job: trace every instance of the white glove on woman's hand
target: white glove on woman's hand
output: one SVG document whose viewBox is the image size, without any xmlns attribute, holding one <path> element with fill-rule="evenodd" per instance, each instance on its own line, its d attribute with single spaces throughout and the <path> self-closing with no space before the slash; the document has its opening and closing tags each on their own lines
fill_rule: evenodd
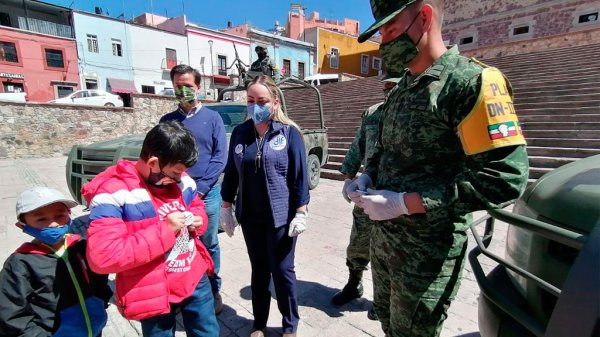
<svg viewBox="0 0 600 337">
<path fill-rule="evenodd" d="M 344 183 L 342 191 L 342 195 L 345 200 L 349 203 L 352 201 L 349 197 L 347 193 L 347 189 L 350 184 L 351 184 L 353 180 L 348 178 L 344 180 Z"/>
<path fill-rule="evenodd" d="M 288 236 L 293 237 L 297 236 L 306 230 L 307 215 L 308 214 L 303 212 L 301 213 L 297 212 L 295 216 L 291 222 L 289 226 Z"/>
<path fill-rule="evenodd" d="M 220 220 L 221 226 L 226 233 L 231 238 L 234 234 L 235 229 L 238 224 L 233 213 L 233 209 L 232 207 L 228 207 L 226 208 L 222 207 L 220 213 Z"/>
<path fill-rule="evenodd" d="M 349 198 L 359 206 L 361 206 L 362 201 L 360 197 L 365 193 L 368 188 L 372 187 L 372 181 L 370 177 L 366 174 L 362 174 L 349 184 L 346 189 L 346 193 Z"/>
<path fill-rule="evenodd" d="M 368 215 L 371 220 L 378 220 L 378 221 L 396 218 L 402 215 L 406 215 L 409 213 L 404 201 L 404 192 L 400 193 L 386 190 L 376 190 L 368 189 L 366 194 L 361 195 L 363 211 Z"/>
</svg>

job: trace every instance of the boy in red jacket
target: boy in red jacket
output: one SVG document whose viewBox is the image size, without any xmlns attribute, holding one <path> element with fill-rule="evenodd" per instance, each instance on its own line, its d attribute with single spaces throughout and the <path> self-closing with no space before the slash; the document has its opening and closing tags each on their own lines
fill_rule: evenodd
<svg viewBox="0 0 600 337">
<path fill-rule="evenodd" d="M 214 337 L 219 335 L 219 326 L 214 313 L 212 291 L 207 275 L 212 273 L 213 265 L 209 254 L 198 238 L 206 230 L 207 220 L 203 201 L 197 197 L 195 182 L 184 172 L 196 162 L 198 154 L 194 138 L 179 122 L 160 123 L 149 131 L 144 140 L 139 160 L 135 161 L 122 160 L 97 176 L 81 189 L 91 209 L 88 233 L 88 257 L 92 270 L 101 273 L 116 273 L 116 301 L 120 311 L 126 319 L 141 320 L 143 336 L 174 336 L 176 312 L 181 312 L 187 336 Z"/>
</svg>

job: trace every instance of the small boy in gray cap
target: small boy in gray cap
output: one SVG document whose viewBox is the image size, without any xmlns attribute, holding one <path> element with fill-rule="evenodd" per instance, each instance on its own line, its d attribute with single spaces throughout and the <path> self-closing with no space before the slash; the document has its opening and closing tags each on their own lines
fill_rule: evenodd
<svg viewBox="0 0 600 337">
<path fill-rule="evenodd" d="M 68 234 L 71 221 L 71 210 L 77 203 L 64 197 L 61 192 L 45 187 L 35 187 L 21 193 L 17 200 L 16 207 L 17 225 L 25 233 L 33 237 L 32 241 L 24 244 L 8 257 L 0 274 L 0 336 L 100 336 L 107 321 L 106 306 L 113 293 L 108 286 L 108 275 L 98 275 L 91 271 L 86 259 L 86 242 L 75 234 Z"/>
</svg>

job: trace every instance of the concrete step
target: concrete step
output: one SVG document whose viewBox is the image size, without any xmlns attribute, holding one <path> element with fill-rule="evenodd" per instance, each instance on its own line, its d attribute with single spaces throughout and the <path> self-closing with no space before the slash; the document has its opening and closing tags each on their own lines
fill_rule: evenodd
<svg viewBox="0 0 600 337">
<path fill-rule="evenodd" d="M 333 169 L 328 169 L 322 168 L 320 177 L 323 178 L 337 180 L 344 180 L 344 176 L 338 171 Z"/>
<path fill-rule="evenodd" d="M 550 138 L 573 139 L 595 139 L 600 141 L 600 130 L 553 130 L 549 129 L 543 130 L 528 130 L 524 129 L 525 138 L 528 139 L 529 137 L 536 138 Z"/>
<path fill-rule="evenodd" d="M 330 147 L 328 150 L 329 155 L 338 155 L 343 157 L 345 156 L 349 149 L 350 148 L 334 148 Z"/>
<path fill-rule="evenodd" d="M 599 92 L 585 93 L 580 93 L 568 95 L 559 95 L 549 94 L 545 92 L 536 94 L 534 93 L 530 93 L 524 94 L 520 93 L 515 95 L 514 100 L 514 104 L 543 104 L 541 103 L 547 104 L 566 103 L 566 102 L 578 104 L 581 102 L 592 103 L 600 104 L 600 90 Z"/>
<path fill-rule="evenodd" d="M 521 111 L 523 109 L 546 109 L 550 108 L 555 109 L 561 108 L 573 110 L 588 109 L 595 109 L 595 111 L 600 112 L 600 100 L 591 100 L 569 101 L 557 101 L 558 98 L 554 98 L 554 102 L 517 102 L 515 99 L 514 105 L 517 112 Z"/>
<path fill-rule="evenodd" d="M 549 69 L 543 65 L 532 69 L 528 71 L 518 70 L 520 71 L 509 70 L 500 68 L 512 83 L 514 81 L 519 81 L 533 77 L 536 77 L 537 80 L 545 80 L 549 81 L 556 78 L 562 78 L 570 76 L 572 77 L 592 75 L 596 75 L 600 73 L 600 68 L 595 64 L 570 68 L 565 68 L 565 70 Z M 519 65 L 519 69 L 523 69 L 522 65 Z"/>
<path fill-rule="evenodd" d="M 521 121 L 521 125 L 524 131 L 537 130 L 568 130 L 572 131 L 587 130 L 600 130 L 600 119 L 596 122 L 534 122 L 530 121 L 526 122 Z"/>
<path fill-rule="evenodd" d="M 538 88 L 523 88 L 519 90 L 514 92 L 515 98 L 522 99 L 528 97 L 536 97 L 540 96 L 547 97 L 563 97 L 572 96 L 577 97 L 580 95 L 587 95 L 587 91 L 591 88 L 595 87 L 600 81 L 598 83 L 594 82 L 589 84 L 584 84 L 580 86 L 572 86 L 567 88 L 550 85 L 543 87 L 543 91 Z M 594 94 L 598 94 L 595 91 Z"/>
<path fill-rule="evenodd" d="M 588 75 L 575 78 L 570 77 L 562 78 L 554 78 L 550 80 L 541 80 L 534 76 L 520 80 L 514 81 L 509 78 L 513 87 L 517 93 L 521 88 L 529 88 L 529 89 L 541 87 L 547 87 L 553 84 L 557 87 L 562 87 L 563 89 L 567 86 L 570 87 L 573 85 L 580 85 L 584 83 L 594 82 L 598 82 L 599 80 L 597 75 Z"/>
<path fill-rule="evenodd" d="M 544 107 L 540 107 L 516 106 L 515 104 L 515 109 L 519 115 L 524 115 L 531 114 L 536 115 L 545 114 L 549 115 L 558 114 L 576 114 L 574 113 L 583 114 L 595 114 L 600 113 L 600 107 L 596 106 L 584 107 L 573 108 L 567 107 L 554 107 L 550 106 Z"/>
<path fill-rule="evenodd" d="M 550 138 L 540 138 L 526 137 L 527 144 L 530 146 L 547 147 L 574 148 L 592 149 L 596 149 L 600 148 L 600 139 L 572 139 Z"/>
<path fill-rule="evenodd" d="M 529 155 L 529 161 L 530 167 L 555 168 L 559 167 L 572 162 L 579 159 L 575 158 L 555 157 L 539 156 L 535 156 Z"/>
<path fill-rule="evenodd" d="M 527 149 L 528 155 L 533 156 L 559 157 L 574 158 L 578 159 L 600 154 L 600 148 L 595 149 L 593 148 L 585 149 L 587 148 L 572 148 L 554 147 L 550 147 L 528 146 Z M 338 150 L 337 154 L 342 154 Z"/>
<path fill-rule="evenodd" d="M 600 121 L 600 112 L 594 114 L 568 114 L 542 115 L 528 114 L 523 116 L 519 115 L 519 119 L 522 123 L 529 122 L 595 122 Z"/>
<path fill-rule="evenodd" d="M 328 161 L 322 168 L 334 170 L 339 170 L 342 164 L 340 160 L 340 162 L 336 162 L 328 160 Z"/>
</svg>

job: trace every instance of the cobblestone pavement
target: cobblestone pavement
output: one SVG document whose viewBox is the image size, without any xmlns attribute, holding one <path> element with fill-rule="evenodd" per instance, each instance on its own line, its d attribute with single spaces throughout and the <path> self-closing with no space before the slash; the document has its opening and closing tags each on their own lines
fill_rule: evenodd
<svg viewBox="0 0 600 337">
<path fill-rule="evenodd" d="M 342 182 L 322 179 L 320 184 L 311 194 L 309 229 L 298 239 L 296 255 L 296 267 L 301 321 L 298 332 L 299 336 L 313 337 L 338 336 L 348 337 L 369 336 L 383 336 L 379 323 L 367 319 L 366 314 L 372 300 L 372 281 L 370 273 L 364 273 L 365 296 L 341 307 L 335 307 L 330 302 L 331 296 L 345 284 L 348 273 L 345 263 L 345 251 L 351 227 L 351 205 L 345 202 L 340 194 Z M 17 195 L 27 187 L 43 185 L 58 189 L 69 195 L 65 174 L 66 156 L 38 159 L 0 160 L 0 261 L 4 261 L 22 242 L 30 239 L 15 226 L 15 203 Z M 250 278 L 250 267 L 243 238 L 239 230 L 232 238 L 220 234 L 222 258 L 221 275 L 223 279 L 222 294 L 225 308 L 219 316 L 222 337 L 248 336 L 252 322 L 249 282 Z M 442 333 L 442 337 L 479 337 L 477 321 L 477 301 L 479 291 L 470 267 L 467 263 L 459 293 L 452 305 Z M 109 322 L 103 333 L 103 337 L 132 336 L 142 335 L 139 323 L 124 320 L 112 304 L 109 308 Z M 275 300 L 272 299 L 268 330 L 268 336 L 280 336 L 280 317 Z M 506 226 L 497 223 L 495 238 L 505 238 Z M 504 244 L 502 240 L 495 240 L 491 249 L 501 253 Z M 72 212 L 76 216 L 86 214 L 80 205 Z M 482 257 L 482 264 L 489 270 L 492 262 Z M 176 336 L 186 336 L 182 329 L 178 329 Z M 475 245 L 470 235 L 470 249 Z"/>
</svg>

